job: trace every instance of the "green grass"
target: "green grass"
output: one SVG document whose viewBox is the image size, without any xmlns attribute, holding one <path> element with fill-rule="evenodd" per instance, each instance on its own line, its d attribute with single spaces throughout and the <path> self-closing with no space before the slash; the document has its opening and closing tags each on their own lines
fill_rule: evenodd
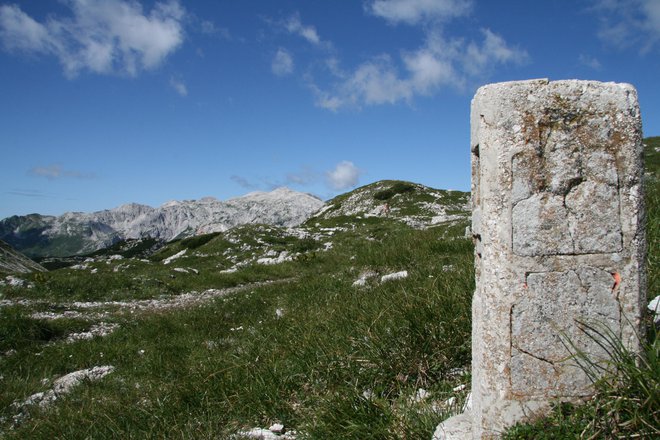
<svg viewBox="0 0 660 440">
<path fill-rule="evenodd" d="M 431 407 L 452 395 L 451 388 L 470 379 L 455 372 L 470 362 L 470 304 L 473 288 L 472 243 L 459 237 L 465 225 L 417 231 L 387 218 L 354 223 L 330 234 L 311 229 L 307 238 L 294 237 L 277 228 L 258 226 L 246 227 L 194 241 L 184 257 L 164 266 L 162 259 L 184 249 L 185 239 L 171 244 L 150 262 L 131 259 L 93 262 L 86 270 L 63 269 L 28 277 L 35 286 L 30 289 L 4 289 L 5 298 L 22 298 L 40 302 L 10 309 L 13 331 L 5 337 L 17 351 L 1 358 L 0 428 L 7 438 L 228 438 L 240 430 L 280 422 L 311 439 L 427 438 L 448 412 Z M 103 319 L 121 326 L 107 337 L 65 344 L 66 335 L 88 328 L 96 321 L 41 321 L 29 317 L 33 310 L 60 311 L 73 299 L 125 299 L 148 298 L 240 284 L 247 286 L 241 291 L 203 305 L 173 311 L 112 314 Z M 29 416 L 12 428 L 12 421 L 19 411 L 11 404 L 50 387 L 41 380 L 50 380 L 68 373 L 97 365 L 114 365 L 116 370 L 99 382 L 84 384 L 47 410 L 29 409 Z M 272 249 L 301 253 L 295 260 L 272 266 L 250 264 L 230 274 L 219 272 L 234 260 L 243 261 Z M 382 275 L 408 269 L 409 278 L 380 284 L 376 278 L 363 288 L 352 284 L 367 269 Z M 172 266 L 198 268 L 199 274 L 177 274 L 172 278 Z M 425 402 L 415 402 L 411 399 L 421 387 L 431 394 Z M 289 280 L 260 287 L 250 286 L 251 282 L 269 279 Z M 55 336 L 43 335 L 41 327 L 56 326 Z M 323 251 L 325 242 L 332 242 L 332 249 Z"/>
<path fill-rule="evenodd" d="M 407 439 L 430 438 L 437 424 L 451 413 L 441 404 L 458 384 L 469 384 L 471 298 L 474 288 L 473 245 L 462 237 L 467 221 L 415 230 L 391 217 L 344 216 L 310 219 L 300 237 L 275 226 L 253 225 L 170 243 L 146 261 L 135 258 L 107 261 L 102 253 L 83 270 L 67 268 L 26 276 L 33 288 L 1 287 L 1 299 L 25 302 L 0 308 L 0 437 L 11 439 L 34 438 L 178 438 L 225 439 L 244 429 L 280 422 L 299 433 L 299 439 Z M 630 379 L 598 383 L 598 396 L 583 406 L 559 405 L 549 417 L 512 428 L 507 438 L 577 438 L 584 432 L 599 438 L 640 433 L 657 412 L 657 339 L 651 339 L 644 358 L 622 358 Z M 238 286 L 242 289 L 205 303 L 175 310 L 119 312 L 116 306 L 94 310 L 107 315 L 48 321 L 33 318 L 33 311 L 60 313 L 71 308 L 74 300 L 94 301 L 172 298 L 187 292 Z M 100 365 L 114 365 L 115 371 L 98 382 L 86 382 L 47 409 L 15 407 L 33 393 L 47 391 L 53 380 L 73 371 Z M 658 207 L 658 181 L 649 179 L 646 186 L 649 248 L 649 292 L 657 291 Z M 412 209 L 408 204 L 416 201 L 455 204 L 465 203 L 465 193 L 445 192 L 431 201 L 418 191 L 407 191 L 389 200 L 393 208 Z M 120 325 L 111 335 L 67 344 L 67 335 L 89 329 L 100 320 Z M 255 264 L 256 259 L 285 251 L 297 255 L 291 261 L 271 266 Z M 409 277 L 381 284 L 379 276 L 406 269 Z M 367 270 L 375 274 L 363 288 L 352 285 Z M 166 266 L 163 260 L 185 249 L 187 254 Z M 423 388 L 430 396 L 419 402 L 413 398 Z M 174 272 L 175 267 L 198 270 L 187 273 Z M 335 198 L 338 209 L 349 196 Z M 266 285 L 254 284 L 266 280 L 279 282 Z"/>
</svg>

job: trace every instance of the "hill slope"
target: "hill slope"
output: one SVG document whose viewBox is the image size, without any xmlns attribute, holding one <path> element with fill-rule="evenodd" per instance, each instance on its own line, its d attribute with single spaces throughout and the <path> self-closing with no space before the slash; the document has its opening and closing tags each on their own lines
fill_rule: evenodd
<svg viewBox="0 0 660 440">
<path fill-rule="evenodd" d="M 308 220 L 307 224 L 329 224 L 373 217 L 384 217 L 399 221 L 417 229 L 421 229 L 435 225 L 449 223 L 466 220 L 469 216 L 469 206 L 470 194 L 465 192 L 435 189 L 416 183 L 394 180 L 383 180 L 359 188 L 328 201 L 320 211 L 315 214 Z"/>
<path fill-rule="evenodd" d="M 47 270 L 38 264 L 15 250 L 4 241 L 0 240 L 0 273 L 27 273 L 36 271 L 39 272 Z"/>
</svg>

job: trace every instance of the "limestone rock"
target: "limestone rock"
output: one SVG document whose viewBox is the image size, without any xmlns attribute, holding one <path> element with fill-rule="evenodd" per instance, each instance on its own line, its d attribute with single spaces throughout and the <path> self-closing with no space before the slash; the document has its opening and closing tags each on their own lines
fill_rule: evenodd
<svg viewBox="0 0 660 440">
<path fill-rule="evenodd" d="M 472 175 L 472 232 L 475 242 L 476 289 L 473 301 L 472 358 L 473 410 L 443 422 L 433 438 L 495 438 L 509 425 L 548 410 L 551 401 L 573 401 L 593 394 L 592 383 L 573 361 L 568 346 L 581 350 L 595 362 L 606 361 L 607 353 L 581 330 L 582 322 L 607 326 L 633 351 L 639 350 L 638 332 L 646 293 L 644 271 L 645 236 L 643 227 L 641 122 L 635 89 L 631 85 L 572 80 L 551 82 L 545 79 L 487 85 L 478 90 L 472 102 L 471 129 Z M 464 428 L 471 419 L 471 434 Z"/>
</svg>

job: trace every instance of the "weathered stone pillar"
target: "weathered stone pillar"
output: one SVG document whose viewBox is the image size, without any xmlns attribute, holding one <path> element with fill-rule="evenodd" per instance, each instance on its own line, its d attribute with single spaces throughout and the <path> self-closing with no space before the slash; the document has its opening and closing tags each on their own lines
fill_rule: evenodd
<svg viewBox="0 0 660 440">
<path fill-rule="evenodd" d="M 496 438 L 505 427 L 527 417 L 546 411 L 551 401 L 576 401 L 593 393 L 591 382 L 571 357 L 561 338 L 568 339 L 593 359 L 605 359 L 607 353 L 579 329 L 578 321 L 609 326 L 632 350 L 639 350 L 637 335 L 645 292 L 644 262 L 645 242 L 643 226 L 641 122 L 635 89 L 631 85 L 585 81 L 562 81 L 534 80 L 487 85 L 478 90 L 472 102 L 471 127 L 473 233 L 475 240 L 476 289 L 473 301 L 472 358 L 472 412 L 444 425 L 448 432 L 471 417 L 472 434 L 463 432 L 446 438 Z M 442 438 L 440 425 L 435 437 Z"/>
</svg>

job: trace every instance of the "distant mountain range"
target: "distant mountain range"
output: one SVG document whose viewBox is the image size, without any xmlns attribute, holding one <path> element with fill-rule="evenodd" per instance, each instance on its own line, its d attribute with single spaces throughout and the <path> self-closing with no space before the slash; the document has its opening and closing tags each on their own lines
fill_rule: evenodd
<svg viewBox="0 0 660 440">
<path fill-rule="evenodd" d="M 324 205 L 323 201 L 314 196 L 284 188 L 279 188 L 269 192 L 254 192 L 238 198 L 221 201 L 211 197 L 189 201 L 171 201 L 157 208 L 138 204 L 127 204 L 113 209 L 90 213 L 66 213 L 59 217 L 36 214 L 8 217 L 0 221 L 0 238 L 16 249 L 30 257 L 65 256 L 89 253 L 127 239 L 152 238 L 164 241 L 212 232 L 220 232 L 241 224 L 260 223 L 281 226 L 294 226 L 303 222 Z"/>
</svg>

